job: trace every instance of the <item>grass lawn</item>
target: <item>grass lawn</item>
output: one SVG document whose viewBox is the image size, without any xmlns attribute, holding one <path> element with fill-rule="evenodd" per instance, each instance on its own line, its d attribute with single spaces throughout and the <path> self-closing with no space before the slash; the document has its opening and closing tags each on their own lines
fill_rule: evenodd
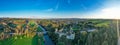
<svg viewBox="0 0 120 45">
<path fill-rule="evenodd" d="M 18 36 L 14 36 L 7 39 L 1 40 L 0 41 L 0 45 L 44 45 L 44 41 L 43 36 L 34 35 L 34 37 L 29 37 L 21 35 L 16 35 Z M 33 28 L 35 25 L 35 23 L 34 22 L 30 22 L 30 24 Z M 41 32 L 42 30 L 39 26 L 37 29 L 37 32 Z"/>
<path fill-rule="evenodd" d="M 38 36 L 34 36 L 33 38 L 29 37 L 28 39 L 28 37 L 20 39 L 22 38 L 19 38 L 15 39 L 15 37 L 9 38 L 10 39 L 0 40 L 0 45 L 38 45 L 38 38 L 39 40 Z M 42 42 L 42 45 L 44 45 L 43 41 L 41 41 L 40 40 L 40 44 Z"/>
</svg>

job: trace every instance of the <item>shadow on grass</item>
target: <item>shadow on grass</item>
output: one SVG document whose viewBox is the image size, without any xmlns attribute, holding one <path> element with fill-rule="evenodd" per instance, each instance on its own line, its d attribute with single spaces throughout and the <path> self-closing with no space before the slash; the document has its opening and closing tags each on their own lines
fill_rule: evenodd
<svg viewBox="0 0 120 45">
<path fill-rule="evenodd" d="M 32 45 L 38 45 L 38 37 L 39 36 L 35 35 L 32 40 Z"/>
<path fill-rule="evenodd" d="M 32 45 L 44 45 L 43 37 L 39 37 L 38 35 L 35 35 L 32 40 Z"/>
<path fill-rule="evenodd" d="M 12 37 L 7 39 L 1 40 L 0 41 L 0 45 L 12 45 L 16 40 L 15 41 Z"/>
</svg>

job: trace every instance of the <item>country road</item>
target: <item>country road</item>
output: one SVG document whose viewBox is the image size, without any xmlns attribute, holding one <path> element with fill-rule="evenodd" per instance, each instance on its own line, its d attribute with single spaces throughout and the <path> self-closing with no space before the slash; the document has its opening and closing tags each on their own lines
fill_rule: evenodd
<svg viewBox="0 0 120 45">
<path fill-rule="evenodd" d="M 120 37 L 118 40 L 118 45 L 120 45 Z"/>
</svg>

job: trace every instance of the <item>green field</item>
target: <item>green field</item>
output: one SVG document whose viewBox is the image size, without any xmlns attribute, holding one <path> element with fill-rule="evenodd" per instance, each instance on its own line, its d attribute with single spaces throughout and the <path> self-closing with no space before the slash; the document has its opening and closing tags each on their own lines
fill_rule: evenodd
<svg viewBox="0 0 120 45">
<path fill-rule="evenodd" d="M 42 45 L 44 45 L 44 41 L 42 40 L 40 41 L 37 40 L 41 38 L 37 36 L 34 36 L 32 39 L 31 37 L 22 37 L 22 36 L 21 37 L 17 37 L 17 39 L 15 39 L 15 37 L 12 37 L 4 40 L 0 40 L 0 45 L 37 45 L 41 43 Z M 22 38 L 21 38 L 22 37 Z M 39 42 L 39 43 L 38 43 Z"/>
<path fill-rule="evenodd" d="M 9 38 L 2 40 L 0 40 L 0 45 L 44 45 L 44 43 L 43 36 L 34 35 L 33 37 L 28 37 L 25 35 L 16 35 L 18 36 L 13 36 Z M 41 29 L 42 28 L 38 28 L 37 31 L 40 31 Z"/>
</svg>

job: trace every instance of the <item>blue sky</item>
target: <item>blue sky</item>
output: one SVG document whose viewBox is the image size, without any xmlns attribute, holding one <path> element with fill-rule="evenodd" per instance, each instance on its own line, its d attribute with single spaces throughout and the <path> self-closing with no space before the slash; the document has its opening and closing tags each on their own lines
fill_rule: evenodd
<svg viewBox="0 0 120 45">
<path fill-rule="evenodd" d="M 53 18 L 62 17 L 60 18 L 64 17 L 65 18 L 70 17 L 77 18 L 83 16 L 91 16 L 87 14 L 91 13 L 90 14 L 94 12 L 98 12 L 97 11 L 102 9 L 108 6 L 108 4 L 112 4 L 118 2 L 119 4 L 119 0 L 0 0 L 0 17 L 35 17 L 39 18 L 40 17 L 49 18 Z M 117 5 L 116 3 L 115 5 Z"/>
</svg>

